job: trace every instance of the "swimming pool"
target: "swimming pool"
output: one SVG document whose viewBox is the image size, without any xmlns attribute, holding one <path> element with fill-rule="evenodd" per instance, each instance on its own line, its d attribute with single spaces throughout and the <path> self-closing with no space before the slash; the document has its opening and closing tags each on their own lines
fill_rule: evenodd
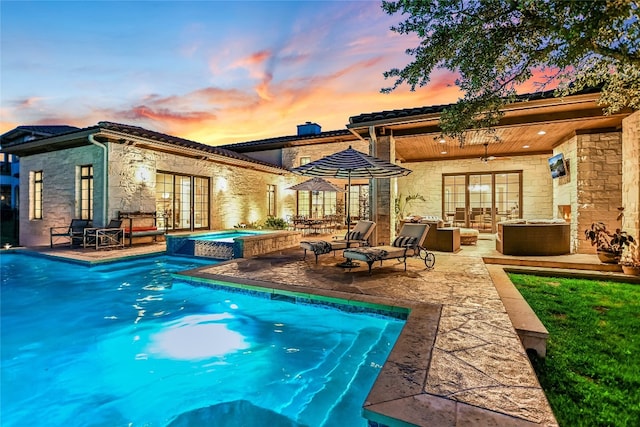
<svg viewBox="0 0 640 427">
<path fill-rule="evenodd" d="M 258 296 L 192 285 L 173 277 L 170 273 L 203 265 L 201 260 L 176 257 L 154 257 L 88 267 L 16 254 L 1 255 L 2 294 L 1 402 L 3 426 L 200 426 L 215 419 L 215 425 L 328 426 L 338 425 L 365 426 L 367 422 L 360 416 L 362 405 L 405 321 L 372 314 L 355 314 L 328 307 L 269 300 Z"/>
</svg>

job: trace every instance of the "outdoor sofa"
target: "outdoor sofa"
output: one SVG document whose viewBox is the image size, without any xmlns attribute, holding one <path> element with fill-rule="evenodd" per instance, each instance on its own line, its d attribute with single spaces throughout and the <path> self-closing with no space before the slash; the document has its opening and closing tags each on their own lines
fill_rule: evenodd
<svg viewBox="0 0 640 427">
<path fill-rule="evenodd" d="M 549 219 L 527 220 L 520 219 L 516 220 L 509 220 L 498 223 L 498 232 L 495 239 L 497 251 L 505 255 L 538 256 L 549 256 L 569 254 L 571 252 L 570 247 L 570 224 L 561 219 Z"/>
</svg>

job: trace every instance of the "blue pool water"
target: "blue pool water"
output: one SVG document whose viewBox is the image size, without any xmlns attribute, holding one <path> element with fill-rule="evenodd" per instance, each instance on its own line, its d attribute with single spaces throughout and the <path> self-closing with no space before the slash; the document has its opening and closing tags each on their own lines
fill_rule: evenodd
<svg viewBox="0 0 640 427">
<path fill-rule="evenodd" d="M 154 257 L 88 267 L 17 254 L 0 256 L 1 298 L 1 408 L 3 426 L 258 426 L 366 426 L 360 408 L 403 325 L 402 320 L 370 314 L 355 314 L 328 307 L 269 300 L 263 297 L 191 285 L 170 274 L 212 262 L 180 257 Z"/>
<path fill-rule="evenodd" d="M 192 240 L 212 241 L 234 243 L 234 238 L 241 237 L 252 236 L 261 234 L 265 234 L 265 232 L 251 231 L 233 231 L 231 232 L 224 232 L 210 233 L 195 235 L 188 237 Z"/>
</svg>

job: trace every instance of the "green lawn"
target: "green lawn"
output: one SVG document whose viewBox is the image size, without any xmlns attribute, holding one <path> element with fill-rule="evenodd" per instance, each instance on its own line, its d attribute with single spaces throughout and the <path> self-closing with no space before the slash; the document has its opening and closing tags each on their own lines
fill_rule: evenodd
<svg viewBox="0 0 640 427">
<path fill-rule="evenodd" d="M 546 359 L 532 358 L 533 365 L 558 421 L 561 426 L 640 426 L 640 285 L 578 279 L 556 278 L 511 274 L 510 278 L 549 331 Z"/>
</svg>

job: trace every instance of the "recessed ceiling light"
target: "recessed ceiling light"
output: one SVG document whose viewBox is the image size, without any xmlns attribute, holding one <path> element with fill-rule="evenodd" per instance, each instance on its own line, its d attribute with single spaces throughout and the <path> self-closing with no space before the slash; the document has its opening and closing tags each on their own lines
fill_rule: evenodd
<svg viewBox="0 0 640 427">
<path fill-rule="evenodd" d="M 525 145 L 521 148 L 527 149 L 531 147 L 529 145 Z"/>
<path fill-rule="evenodd" d="M 442 155 L 447 154 L 447 151 L 441 151 L 440 155 L 441 154 L 444 154 Z"/>
<path fill-rule="evenodd" d="M 444 138 L 441 138 L 439 141 L 439 143 L 443 144 L 447 142 L 446 141 Z"/>
<path fill-rule="evenodd" d="M 541 129 L 538 133 L 538 135 L 545 135 L 546 133 L 546 131 L 542 130 Z"/>
</svg>

